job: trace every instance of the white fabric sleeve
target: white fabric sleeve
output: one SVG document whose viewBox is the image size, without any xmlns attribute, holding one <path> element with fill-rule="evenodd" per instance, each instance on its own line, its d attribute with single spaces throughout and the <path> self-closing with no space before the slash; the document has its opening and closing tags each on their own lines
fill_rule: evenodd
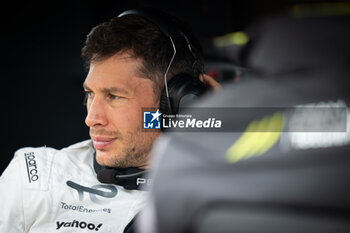
<svg viewBox="0 0 350 233">
<path fill-rule="evenodd" d="M 8 166 L 2 174 L 0 178 L 0 232 L 5 233 L 22 233 L 26 232 L 24 228 L 25 224 L 24 223 L 23 198 L 23 186 L 20 173 L 21 169 L 20 166 L 20 157 L 16 154 Z"/>
</svg>

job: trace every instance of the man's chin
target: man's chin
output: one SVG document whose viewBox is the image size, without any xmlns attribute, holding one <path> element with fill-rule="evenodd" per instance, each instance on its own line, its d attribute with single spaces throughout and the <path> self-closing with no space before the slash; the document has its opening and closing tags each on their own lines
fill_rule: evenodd
<svg viewBox="0 0 350 233">
<path fill-rule="evenodd" d="M 114 167 L 115 165 L 115 163 L 113 159 L 112 160 L 112 155 L 111 153 L 106 151 L 107 150 L 96 150 L 96 160 L 99 165 L 103 166 Z"/>
</svg>

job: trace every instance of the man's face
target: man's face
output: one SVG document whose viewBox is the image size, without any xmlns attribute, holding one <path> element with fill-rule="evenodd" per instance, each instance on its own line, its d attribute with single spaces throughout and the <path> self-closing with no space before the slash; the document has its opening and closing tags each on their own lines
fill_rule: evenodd
<svg viewBox="0 0 350 233">
<path fill-rule="evenodd" d="M 141 60 L 130 57 L 127 53 L 117 54 L 107 59 L 90 64 L 89 72 L 84 83 L 84 88 L 87 95 L 87 116 L 85 122 L 90 129 L 90 136 L 96 151 L 97 162 L 102 165 L 113 167 L 135 167 L 146 168 L 147 166 L 149 153 L 153 142 L 160 133 L 158 132 L 142 132 L 142 108 L 156 107 L 159 105 L 159 101 L 155 99 L 152 80 L 140 77 L 137 71 L 141 64 Z"/>
</svg>

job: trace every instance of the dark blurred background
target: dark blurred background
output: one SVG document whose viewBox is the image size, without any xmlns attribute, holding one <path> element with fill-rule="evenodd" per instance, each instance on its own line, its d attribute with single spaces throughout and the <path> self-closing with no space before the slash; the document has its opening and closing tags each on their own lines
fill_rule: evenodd
<svg viewBox="0 0 350 233">
<path fill-rule="evenodd" d="M 18 148 L 29 146 L 47 146 L 57 148 L 61 148 L 88 138 L 88 128 L 84 125 L 85 111 L 83 104 L 82 83 L 86 74 L 80 52 L 86 36 L 93 26 L 105 21 L 127 9 L 146 6 L 157 7 L 175 15 L 188 23 L 203 45 L 207 59 L 217 59 L 208 52 L 213 37 L 223 35 L 230 32 L 242 30 L 254 20 L 273 10 L 278 9 L 280 1 L 264 1 L 250 0 L 240 1 L 218 0 L 182 1 L 147 1 L 143 0 L 111 1 L 104 0 L 66 1 L 11 1 L 1 6 L 1 68 L 0 72 L 1 82 L 1 108 L 4 130 L 2 136 L 2 147 L 1 174 Z"/>
</svg>

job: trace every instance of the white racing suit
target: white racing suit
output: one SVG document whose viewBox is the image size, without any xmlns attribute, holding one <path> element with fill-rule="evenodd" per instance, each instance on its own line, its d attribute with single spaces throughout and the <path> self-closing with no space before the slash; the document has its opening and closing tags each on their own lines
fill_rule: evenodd
<svg viewBox="0 0 350 233">
<path fill-rule="evenodd" d="M 132 190 L 127 190 L 120 186 L 102 184 L 97 179 L 93 164 L 94 152 L 90 139 L 60 150 L 46 147 L 32 148 L 24 148 L 17 151 L 11 162 L 0 178 L 0 201 L 1 205 L 0 218 L 0 233 L 32 233 L 89 232 L 114 233 L 123 232 L 127 225 L 141 209 L 146 196 L 146 191 Z"/>
</svg>

